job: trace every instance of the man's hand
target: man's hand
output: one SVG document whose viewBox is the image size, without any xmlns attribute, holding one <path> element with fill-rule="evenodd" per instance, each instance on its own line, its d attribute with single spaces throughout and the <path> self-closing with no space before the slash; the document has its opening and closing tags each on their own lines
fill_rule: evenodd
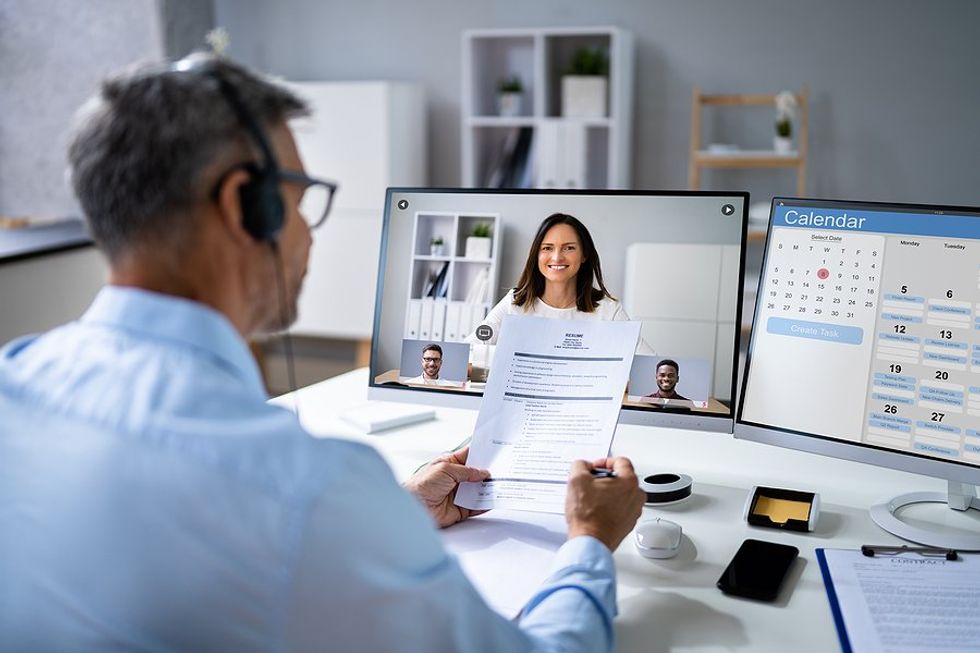
<svg viewBox="0 0 980 653">
<path fill-rule="evenodd" d="M 459 483 L 470 481 L 481 481 L 490 477 L 489 471 L 465 466 L 469 447 L 460 450 L 440 457 L 417 472 L 404 484 L 405 488 L 419 499 L 428 510 L 440 528 L 445 528 L 474 515 L 481 514 L 487 511 L 476 511 L 454 505 L 454 500 Z"/>
<path fill-rule="evenodd" d="M 568 484 L 565 509 L 569 538 L 581 535 L 590 535 L 604 543 L 613 552 L 633 528 L 642 511 L 646 495 L 640 488 L 631 462 L 626 457 L 615 457 L 588 462 L 580 460 L 573 463 Z M 594 467 L 609 468 L 615 472 L 615 477 L 599 478 L 592 476 L 591 471 Z"/>
</svg>

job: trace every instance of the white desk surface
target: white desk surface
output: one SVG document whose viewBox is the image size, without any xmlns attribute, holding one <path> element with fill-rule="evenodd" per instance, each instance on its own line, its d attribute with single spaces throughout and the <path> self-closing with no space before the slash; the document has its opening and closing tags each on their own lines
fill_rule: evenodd
<svg viewBox="0 0 980 653">
<path fill-rule="evenodd" d="M 657 562 L 638 555 L 629 536 L 615 553 L 618 578 L 619 615 L 616 621 L 618 650 L 651 652 L 682 651 L 836 651 L 839 647 L 814 548 L 856 548 L 865 543 L 901 543 L 871 522 L 868 507 L 902 492 L 922 490 L 945 491 L 945 483 L 935 479 L 734 439 L 731 435 L 625 425 L 618 426 L 612 453 L 631 457 L 640 476 L 660 472 L 682 472 L 694 477 L 694 496 L 674 506 L 645 508 L 641 520 L 661 516 L 683 525 L 684 540 L 678 557 Z M 311 433 L 354 439 L 372 444 L 388 461 L 399 480 L 404 480 L 421 464 L 470 436 L 477 414 L 474 410 L 438 408 L 437 420 L 367 436 L 337 418 L 337 414 L 367 400 L 367 370 L 363 368 L 297 391 L 301 421 Z M 777 601 L 770 604 L 726 596 L 714 584 L 743 539 L 751 538 L 795 545 L 801 551 Z M 742 519 L 743 503 L 753 484 L 820 492 L 821 510 L 816 532 L 804 534 L 750 526 Z M 287 395 L 274 401 L 291 406 L 293 397 Z"/>
</svg>

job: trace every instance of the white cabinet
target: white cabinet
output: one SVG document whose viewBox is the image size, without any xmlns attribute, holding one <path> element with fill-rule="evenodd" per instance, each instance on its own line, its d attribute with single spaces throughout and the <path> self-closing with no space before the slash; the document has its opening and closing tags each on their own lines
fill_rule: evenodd
<svg viewBox="0 0 980 653">
<path fill-rule="evenodd" d="M 631 33 L 615 27 L 586 28 L 502 29 L 465 31 L 463 38 L 462 123 L 462 148 L 463 184 L 469 187 L 606 188 L 628 188 L 630 184 L 631 133 L 633 81 L 633 50 Z M 563 104 L 563 79 L 572 67 L 572 62 L 581 51 L 602 52 L 608 60 L 607 84 L 599 86 L 606 95 L 593 105 L 606 108 L 602 115 L 570 116 Z M 523 88 L 520 113 L 515 116 L 500 116 L 496 97 L 501 80 L 518 78 Z M 522 147 L 522 141 L 529 141 L 529 147 Z"/>
<path fill-rule="evenodd" d="M 642 334 L 647 343 L 656 343 L 658 354 L 705 359 L 705 352 L 711 352 L 713 374 L 712 391 L 713 396 L 726 397 L 731 395 L 732 344 L 734 337 L 737 303 L 735 295 L 721 291 L 727 279 L 737 278 L 740 259 L 738 246 L 667 243 L 633 243 L 627 248 L 623 304 L 632 319 L 642 322 Z M 651 292 L 650 279 L 660 278 L 663 270 L 685 270 L 684 274 L 673 277 L 669 283 L 656 285 L 655 291 Z"/>
<path fill-rule="evenodd" d="M 498 279 L 498 248 L 501 223 L 499 214 L 464 212 L 420 212 L 415 214 L 412 244 L 413 249 L 408 272 L 408 288 L 404 337 L 408 339 L 456 342 L 461 341 L 482 321 L 491 306 Z M 489 252 L 485 251 L 486 238 L 473 236 L 479 225 L 489 231 Z M 433 241 L 441 241 L 441 245 L 433 246 Z M 482 238 L 480 242 L 474 242 L 472 238 Z"/>
<path fill-rule="evenodd" d="M 80 317 L 106 282 L 108 271 L 106 261 L 94 245 L 61 251 L 0 263 L 0 346 L 15 338 L 32 333 L 39 333 Z"/>
<path fill-rule="evenodd" d="M 371 338 L 385 192 L 388 186 L 425 186 L 427 165 L 425 101 L 421 86 L 413 83 L 377 82 L 290 82 L 286 85 L 311 104 L 312 116 L 293 121 L 291 125 L 308 174 L 337 181 L 339 186 L 330 217 L 314 234 L 309 269 L 299 301 L 299 317 L 293 328 L 294 334 L 367 340 Z"/>
</svg>

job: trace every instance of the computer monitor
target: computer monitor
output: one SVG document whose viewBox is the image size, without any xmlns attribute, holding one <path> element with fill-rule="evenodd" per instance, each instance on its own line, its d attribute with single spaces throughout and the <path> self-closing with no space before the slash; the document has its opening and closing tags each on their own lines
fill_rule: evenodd
<svg viewBox="0 0 980 653">
<path fill-rule="evenodd" d="M 691 192 L 485 190 L 391 188 L 386 198 L 371 357 L 369 398 L 478 408 L 488 374 L 493 372 L 494 344 L 499 326 L 493 317 L 513 305 L 513 291 L 527 266 L 532 274 L 540 274 L 538 252 L 531 249 L 541 223 L 552 214 L 562 213 L 578 219 L 594 243 L 605 288 L 630 318 L 642 322 L 641 337 L 624 397 L 620 422 L 684 427 L 731 433 L 734 422 L 734 406 L 747 204 L 747 193 Z M 575 317 L 577 308 L 539 306 L 540 297 L 519 308 L 533 307 L 529 314 Z M 594 315 L 623 319 L 612 299 L 603 299 Z"/>
<path fill-rule="evenodd" d="M 980 208 L 774 198 L 735 432 L 737 437 L 948 479 L 949 494 L 917 492 L 872 508 L 873 520 L 891 533 L 915 542 L 980 550 L 980 533 L 939 533 L 905 523 L 894 513 L 913 502 L 942 501 L 957 509 L 980 508 L 975 486 L 980 484 Z"/>
</svg>

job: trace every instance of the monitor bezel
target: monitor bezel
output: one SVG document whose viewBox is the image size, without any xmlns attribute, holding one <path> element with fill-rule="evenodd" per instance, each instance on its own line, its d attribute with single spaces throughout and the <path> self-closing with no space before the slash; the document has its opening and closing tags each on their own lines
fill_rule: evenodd
<svg viewBox="0 0 980 653">
<path fill-rule="evenodd" d="M 512 195 L 666 197 L 724 197 L 741 199 L 741 217 L 738 286 L 736 308 L 731 379 L 730 411 L 728 415 L 665 408 L 660 410 L 642 409 L 624 406 L 620 412 L 619 423 L 679 428 L 732 434 L 734 426 L 734 409 L 738 388 L 738 366 L 741 338 L 742 296 L 745 274 L 749 195 L 747 191 L 635 190 L 604 189 L 500 189 L 433 187 L 387 187 L 382 228 L 368 379 L 368 399 L 410 403 L 422 403 L 439 407 L 478 409 L 484 394 L 456 393 L 435 389 L 376 384 L 371 371 L 375 369 L 379 339 L 384 280 L 387 258 L 389 227 L 392 211 L 392 195 L 397 193 L 456 194 L 485 195 L 491 194 Z"/>
<path fill-rule="evenodd" d="M 901 452 L 872 444 L 845 441 L 828 436 L 749 421 L 743 418 L 746 384 L 751 367 L 756 321 L 762 299 L 761 292 L 757 294 L 752 326 L 749 334 L 735 417 L 734 437 L 806 452 L 940 478 L 950 481 L 980 485 L 980 466 L 958 461 L 940 459 L 912 452 Z M 763 286 L 769 251 L 769 245 L 772 232 L 772 217 L 778 202 L 790 202 L 795 206 L 819 208 L 854 208 L 868 210 L 887 210 L 893 212 L 974 215 L 980 220 L 980 207 L 834 199 L 783 197 L 772 198 L 764 245 L 762 266 L 759 278 L 759 288 Z"/>
</svg>

